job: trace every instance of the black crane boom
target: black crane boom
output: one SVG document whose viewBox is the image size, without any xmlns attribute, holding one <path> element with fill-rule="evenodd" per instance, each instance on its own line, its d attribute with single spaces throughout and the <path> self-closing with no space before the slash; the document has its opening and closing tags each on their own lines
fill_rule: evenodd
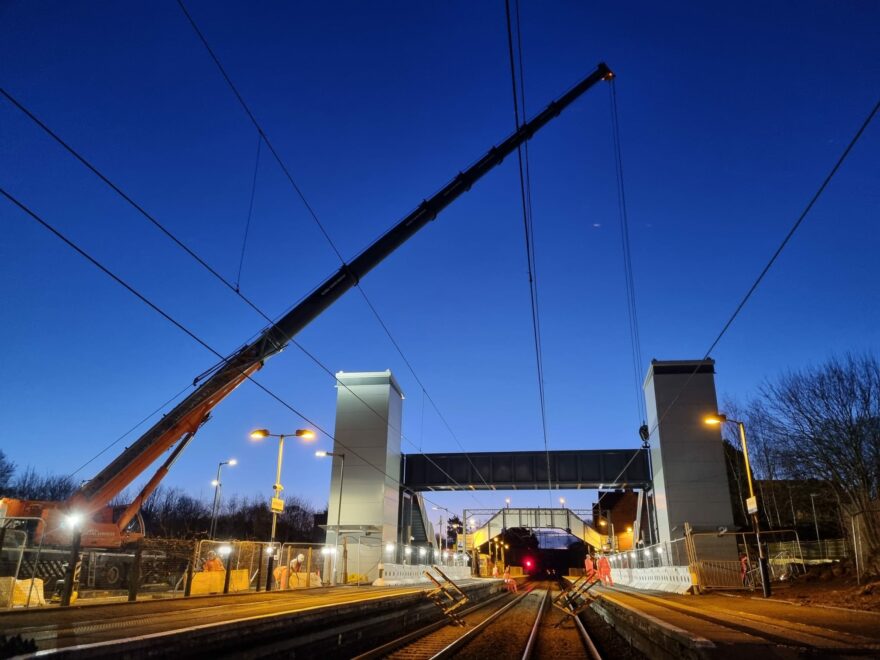
<svg viewBox="0 0 880 660">
<path fill-rule="evenodd" d="M 601 62 L 595 70 L 499 144 L 491 148 L 485 155 L 459 174 L 348 263 L 344 265 L 274 324 L 267 327 L 256 340 L 238 350 L 223 362 L 219 368 L 190 394 L 90 481 L 86 482 L 67 502 L 68 507 L 83 507 L 91 512 L 105 505 L 165 451 L 187 433 L 194 433 L 218 403 L 261 366 L 265 359 L 282 350 L 292 338 L 386 258 L 480 179 L 596 83 L 613 77 L 613 72 Z"/>
</svg>

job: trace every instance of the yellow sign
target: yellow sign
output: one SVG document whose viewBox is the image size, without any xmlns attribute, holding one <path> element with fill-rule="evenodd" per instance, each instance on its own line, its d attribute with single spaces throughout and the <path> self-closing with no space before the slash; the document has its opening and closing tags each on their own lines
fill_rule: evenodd
<svg viewBox="0 0 880 660">
<path fill-rule="evenodd" d="M 280 498 L 275 498 L 271 498 L 270 507 L 272 512 L 277 513 L 283 513 L 284 509 L 284 500 Z"/>
</svg>

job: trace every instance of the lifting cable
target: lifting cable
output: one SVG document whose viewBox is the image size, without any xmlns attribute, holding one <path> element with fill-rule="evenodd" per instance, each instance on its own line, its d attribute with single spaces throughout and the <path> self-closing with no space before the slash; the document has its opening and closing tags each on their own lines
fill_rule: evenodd
<svg viewBox="0 0 880 660">
<path fill-rule="evenodd" d="M 532 325 L 535 351 L 540 411 L 546 461 L 548 490 L 551 509 L 553 506 L 553 492 L 546 407 L 546 403 L 537 280 L 534 245 L 534 234 L 532 218 L 531 189 L 528 165 L 528 145 L 517 147 L 520 192 L 525 238 Z M 522 102 L 522 116 L 525 117 L 525 106 L 522 56 L 521 27 L 519 17 L 519 2 L 516 0 L 516 47 L 519 63 L 519 77 L 517 72 L 510 5 L 510 0 L 505 0 L 505 10 L 509 61 L 511 77 L 515 124 L 517 130 L 521 127 L 520 104 Z M 519 78 L 519 93 L 517 89 L 517 78 Z"/>
<path fill-rule="evenodd" d="M 182 0 L 177 0 L 179 7 L 224 79 L 284 174 L 292 187 L 337 257 L 342 266 L 347 267 L 347 263 L 315 211 L 276 150 L 250 108 L 226 71 L 204 34 L 198 26 Z M 424 391 L 425 387 L 377 310 L 358 281 L 355 285 L 385 333 L 415 379 Z M 432 398 L 428 396 L 430 402 L 477 475 L 486 487 L 490 488 L 486 480 L 469 455 Z M 337 380 L 338 384 L 348 388 Z"/>
<path fill-rule="evenodd" d="M 624 269 L 630 344 L 631 350 L 634 388 L 637 418 L 644 424 L 646 417 L 646 409 L 640 386 L 641 378 L 642 356 L 634 282 L 623 171 L 618 109 L 615 78 L 611 78 L 609 87 L 610 95 L 613 147 L 618 193 L 618 204 L 622 253 Z"/>
</svg>

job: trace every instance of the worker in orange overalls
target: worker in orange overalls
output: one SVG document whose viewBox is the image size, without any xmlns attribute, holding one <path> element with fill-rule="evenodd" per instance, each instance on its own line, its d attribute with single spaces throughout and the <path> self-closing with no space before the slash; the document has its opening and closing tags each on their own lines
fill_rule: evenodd
<svg viewBox="0 0 880 660">
<path fill-rule="evenodd" d="M 602 581 L 603 585 L 608 586 L 613 586 L 613 581 L 611 575 L 611 570 L 610 563 L 606 555 L 602 554 L 598 560 L 598 573 L 599 577 Z"/>
<path fill-rule="evenodd" d="M 596 579 L 596 570 L 593 561 L 592 555 L 588 552 L 586 555 L 584 562 L 585 571 L 585 575 L 588 581 Z"/>
<path fill-rule="evenodd" d="M 225 567 L 214 551 L 209 551 L 205 562 L 203 568 L 204 571 L 221 571 L 225 570 Z"/>
<path fill-rule="evenodd" d="M 281 564 L 273 570 L 273 577 L 277 588 L 281 590 L 285 590 L 289 588 L 289 582 L 290 570 L 287 565 Z"/>
<path fill-rule="evenodd" d="M 506 567 L 503 576 L 504 582 L 508 591 L 515 593 L 517 592 L 517 585 L 515 580 L 511 576 L 509 567 Z"/>
</svg>

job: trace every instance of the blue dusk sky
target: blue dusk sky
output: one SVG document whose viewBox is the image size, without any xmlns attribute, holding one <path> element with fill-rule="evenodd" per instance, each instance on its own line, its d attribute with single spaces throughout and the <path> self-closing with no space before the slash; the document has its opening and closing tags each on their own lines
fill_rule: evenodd
<svg viewBox="0 0 880 660">
<path fill-rule="evenodd" d="M 880 94 L 880 4 L 860 0 L 716 3 L 688 2 L 523 2 L 521 10 L 526 106 L 530 116 L 604 60 L 615 71 L 644 373 L 650 359 L 692 359 L 703 354 L 870 110 Z M 504 2 L 222 2 L 190 0 L 187 5 L 345 259 L 349 258 L 514 128 Z M 175 2 L 53 2 L 16 0 L 0 3 L 0 83 L 225 277 L 237 281 L 259 137 Z M 217 359 L 5 200 L 0 200 L 0 281 L 2 362 L 0 448 L 20 466 L 57 474 L 73 472 L 212 366 Z M 363 281 L 363 287 L 464 447 L 474 451 L 543 449 L 516 157 L 509 158 Z M 549 440 L 551 449 L 635 448 L 640 419 L 634 396 L 614 168 L 609 85 L 591 90 L 530 142 L 536 257 L 540 288 Z M 715 352 L 719 398 L 748 399 L 764 380 L 845 351 L 876 350 L 880 340 L 880 125 L 875 121 Z M 6 102 L 0 98 L 0 185 L 215 348 L 227 355 L 264 326 L 264 320 Z M 257 168 L 252 217 L 240 280 L 241 290 L 271 317 L 281 313 L 339 266 L 338 259 L 264 147 Z M 248 382 L 218 407 L 164 483 L 209 499 L 216 462 L 234 456 L 240 465 L 225 472 L 225 493 L 270 496 L 276 446 L 250 443 L 246 434 L 257 425 L 288 432 L 307 424 Z M 460 451 L 359 294 L 352 290 L 297 337 L 331 371 L 392 371 L 405 391 L 403 451 Z M 324 429 L 333 431 L 336 393 L 333 378 L 293 346 L 267 363 L 258 379 Z M 331 462 L 312 455 L 332 442 L 322 436 L 311 446 L 290 442 L 285 453 L 284 492 L 326 506 Z M 500 506 L 506 493 L 430 494 L 431 501 L 455 509 Z M 136 431 L 75 475 L 87 479 L 138 436 Z M 515 493 L 515 504 L 547 505 L 547 493 Z M 593 492 L 565 493 L 572 508 L 589 507 Z"/>
</svg>

